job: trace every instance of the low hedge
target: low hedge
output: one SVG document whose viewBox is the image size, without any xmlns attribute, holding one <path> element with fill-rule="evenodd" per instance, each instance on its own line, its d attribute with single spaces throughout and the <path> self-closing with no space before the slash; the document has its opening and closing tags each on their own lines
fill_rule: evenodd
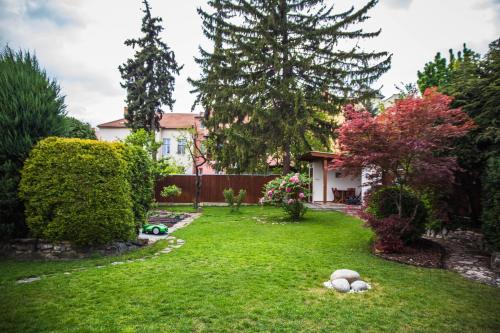
<svg viewBox="0 0 500 333">
<path fill-rule="evenodd" d="M 25 203 L 25 210 L 28 226 L 34 236 L 54 241 L 67 240 L 78 246 L 100 245 L 119 240 L 126 240 L 134 237 L 134 216 L 132 194 L 130 180 L 130 167 L 124 155 L 125 146 L 120 143 L 110 143 L 88 140 L 51 137 L 40 141 L 33 149 L 21 172 L 20 195 Z"/>
</svg>

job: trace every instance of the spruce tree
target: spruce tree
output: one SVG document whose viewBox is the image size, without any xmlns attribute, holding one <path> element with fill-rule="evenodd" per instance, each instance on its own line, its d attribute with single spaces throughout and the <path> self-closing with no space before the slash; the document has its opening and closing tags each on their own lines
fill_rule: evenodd
<svg viewBox="0 0 500 333">
<path fill-rule="evenodd" d="M 174 75 L 178 75 L 182 67 L 177 64 L 174 53 L 160 37 L 160 33 L 165 29 L 161 26 L 162 18 L 151 16 L 151 8 L 147 0 L 142 0 L 145 7 L 141 30 L 144 35 L 139 38 L 126 40 L 124 44 L 136 50 L 132 59 L 128 59 L 126 63 L 122 64 L 119 68 L 123 81 L 120 85 L 128 91 L 126 101 L 128 108 L 127 118 L 129 127 L 135 130 L 142 128 L 153 133 L 159 129 L 159 122 L 163 114 L 162 106 L 167 106 L 171 111 L 175 102 L 172 95 L 175 84 L 175 79 Z"/>
<path fill-rule="evenodd" d="M 25 222 L 23 205 L 18 196 L 18 186 L 20 179 L 20 171 L 32 147 L 41 139 L 48 136 L 66 136 L 68 131 L 65 120 L 66 106 L 58 84 L 55 80 L 50 79 L 46 73 L 39 65 L 36 57 L 27 52 L 20 51 L 16 52 L 7 46 L 0 53 L 0 175 L 0 239 L 12 237 L 25 237 L 28 232 Z"/>
<path fill-rule="evenodd" d="M 205 110 L 205 122 L 210 134 L 207 145 L 212 158 L 217 161 L 216 168 L 237 172 L 251 172 L 265 169 L 271 157 L 283 164 L 283 173 L 289 172 L 293 159 L 311 147 L 311 142 L 320 142 L 324 149 L 330 148 L 333 130 L 336 124 L 335 117 L 344 103 L 368 100 L 378 93 L 370 85 L 390 68 L 390 56 L 385 52 L 366 52 L 357 47 L 357 40 L 377 37 L 381 31 L 367 32 L 357 25 L 368 19 L 367 12 L 377 4 L 377 0 L 371 0 L 360 9 L 351 8 L 345 12 L 334 13 L 333 6 L 326 6 L 323 0 L 209 0 L 210 11 L 199 9 L 205 35 L 214 43 L 213 52 L 200 48 L 200 56 L 196 60 L 203 70 L 200 79 L 190 81 L 194 87 L 193 92 L 197 94 L 197 101 Z"/>
</svg>

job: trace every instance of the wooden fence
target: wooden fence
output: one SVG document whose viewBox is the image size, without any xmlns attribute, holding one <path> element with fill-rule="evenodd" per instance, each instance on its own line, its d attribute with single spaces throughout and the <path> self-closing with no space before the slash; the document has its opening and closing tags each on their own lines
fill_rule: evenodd
<svg viewBox="0 0 500 333">
<path fill-rule="evenodd" d="M 224 202 L 223 191 L 226 188 L 232 188 L 236 195 L 240 189 L 245 189 L 247 192 L 245 203 L 257 203 L 262 196 L 262 189 L 265 184 L 278 176 L 276 175 L 201 175 L 202 186 L 200 198 L 200 202 L 213 202 L 215 203 Z M 195 175 L 172 175 L 157 180 L 155 187 L 155 197 L 157 202 L 167 202 L 165 198 L 161 197 L 160 193 L 163 187 L 174 184 L 182 189 L 182 194 L 173 200 L 169 198 L 168 202 L 178 203 L 190 203 L 194 202 L 195 194 Z"/>
</svg>

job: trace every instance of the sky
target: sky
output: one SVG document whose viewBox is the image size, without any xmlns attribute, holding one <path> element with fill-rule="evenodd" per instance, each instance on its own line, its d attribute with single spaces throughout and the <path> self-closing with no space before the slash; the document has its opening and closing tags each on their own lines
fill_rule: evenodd
<svg viewBox="0 0 500 333">
<path fill-rule="evenodd" d="M 29 50 L 35 53 L 41 65 L 51 77 L 57 80 L 66 99 L 68 114 L 94 125 L 122 118 L 126 92 L 120 85 L 118 66 L 133 54 L 132 49 L 122 44 L 127 38 L 139 37 L 142 14 L 142 0 L 0 0 L 0 45 L 8 44 L 12 48 Z M 370 19 L 362 25 L 367 30 L 383 29 L 379 37 L 360 44 L 365 50 L 387 51 L 393 54 L 392 67 L 375 85 L 386 97 L 396 92 L 394 85 L 416 81 L 416 73 L 439 52 L 447 54 L 449 48 L 460 49 L 463 44 L 484 55 L 490 42 L 500 37 L 500 0 L 380 0 L 379 4 L 369 12 Z M 209 48 L 209 44 L 202 34 L 201 21 L 196 11 L 200 7 L 206 8 L 206 1 L 196 0 L 150 0 L 153 15 L 163 18 L 164 29 L 162 37 L 173 50 L 179 63 L 185 66 L 176 80 L 174 112 L 190 112 L 194 97 L 190 92 L 191 87 L 187 81 L 187 77 L 198 78 L 200 70 L 194 61 L 199 45 Z M 352 6 L 359 7 L 366 2 L 361 0 L 325 0 L 325 3 L 334 4 L 337 12 Z"/>
</svg>

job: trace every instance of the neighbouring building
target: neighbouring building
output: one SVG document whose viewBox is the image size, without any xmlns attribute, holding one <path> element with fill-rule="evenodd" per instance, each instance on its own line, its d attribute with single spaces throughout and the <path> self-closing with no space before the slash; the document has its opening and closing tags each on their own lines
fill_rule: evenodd
<svg viewBox="0 0 500 333">
<path fill-rule="evenodd" d="M 190 136 L 189 129 L 195 129 L 197 134 L 197 140 L 200 145 L 206 137 L 207 132 L 202 123 L 202 114 L 196 113 L 164 113 L 160 123 L 160 130 L 156 132 L 156 140 L 161 142 L 162 145 L 158 152 L 157 158 L 169 157 L 177 163 L 184 166 L 186 170 L 186 174 L 195 174 L 193 162 L 188 150 L 187 146 Z M 97 125 L 97 136 L 99 140 L 108 141 L 119 141 L 123 140 L 130 134 L 131 130 L 126 126 L 127 120 L 124 118 L 104 123 Z M 212 174 L 216 173 L 212 167 L 210 161 L 198 169 L 203 174 Z M 128 111 L 124 108 L 124 115 Z"/>
</svg>

